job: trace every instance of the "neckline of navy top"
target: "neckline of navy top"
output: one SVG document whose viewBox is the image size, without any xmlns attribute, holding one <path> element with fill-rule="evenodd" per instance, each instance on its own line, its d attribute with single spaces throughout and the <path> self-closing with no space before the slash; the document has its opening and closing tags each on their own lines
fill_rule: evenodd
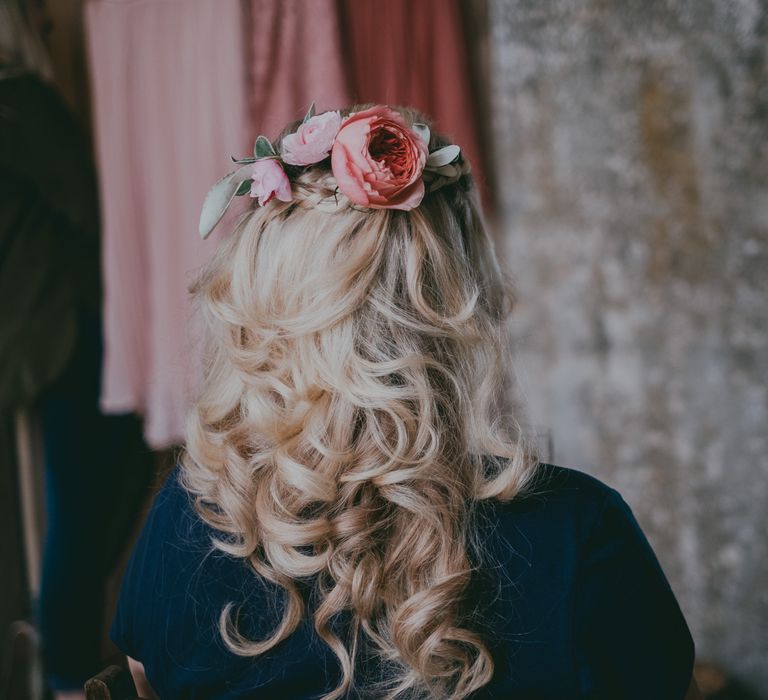
<svg viewBox="0 0 768 700">
<path fill-rule="evenodd" d="M 506 503 L 485 501 L 477 521 L 489 555 L 472 590 L 483 618 L 495 664 L 493 681 L 472 696 L 476 700 L 684 700 L 692 674 L 695 652 L 693 639 L 672 589 L 647 538 L 620 492 L 579 469 L 543 463 L 526 495 Z M 212 529 L 200 519 L 179 480 L 180 467 L 176 466 L 156 496 L 125 573 L 109 637 L 127 655 L 143 663 L 148 680 L 162 700 L 244 699 L 309 700 L 335 688 L 339 678 L 336 658 L 314 632 L 309 618 L 290 638 L 257 659 L 237 656 L 227 650 L 218 632 L 218 615 L 229 601 L 241 606 L 239 625 L 255 639 L 265 638 L 280 617 L 280 596 L 242 561 L 211 548 Z M 364 687 L 349 697 L 366 697 Z"/>
</svg>

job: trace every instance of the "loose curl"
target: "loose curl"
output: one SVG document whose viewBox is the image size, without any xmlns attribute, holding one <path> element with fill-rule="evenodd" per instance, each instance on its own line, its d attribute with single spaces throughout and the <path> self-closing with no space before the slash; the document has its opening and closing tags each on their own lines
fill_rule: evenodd
<svg viewBox="0 0 768 700">
<path fill-rule="evenodd" d="M 206 327 L 204 383 L 189 418 L 182 479 L 204 521 L 223 534 L 214 545 L 249 562 L 255 573 L 285 590 L 284 614 L 267 639 L 249 640 L 238 630 L 230 605 L 221 612 L 220 632 L 233 653 L 259 656 L 293 633 L 308 612 L 301 584 L 310 581 L 318 602 L 311 611 L 316 631 L 339 660 L 342 681 L 324 700 L 339 698 L 355 686 L 363 652 L 388 668 L 387 679 L 376 688 L 387 697 L 463 698 L 489 681 L 493 673 L 492 656 L 466 609 L 467 590 L 482 549 L 470 525 L 475 506 L 484 499 L 510 500 L 528 486 L 538 463 L 509 407 L 510 376 L 505 327 L 513 300 L 510 283 L 500 270 L 483 222 L 470 174 L 429 193 L 413 211 L 359 209 L 335 192 L 327 162 L 292 172 L 294 199 L 249 210 L 192 287 Z M 428 121 L 415 109 L 398 108 L 410 123 Z M 348 630 L 341 634 L 333 625 L 341 612 L 349 616 Z M 430 151 L 449 143 L 432 130 Z"/>
</svg>

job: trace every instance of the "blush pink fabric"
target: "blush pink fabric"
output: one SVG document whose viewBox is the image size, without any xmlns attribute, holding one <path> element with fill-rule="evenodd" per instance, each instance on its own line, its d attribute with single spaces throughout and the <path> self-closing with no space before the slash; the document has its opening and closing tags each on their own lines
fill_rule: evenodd
<svg viewBox="0 0 768 700">
<path fill-rule="evenodd" d="M 152 448 L 164 448 L 183 441 L 184 419 L 198 375 L 194 359 L 199 356 L 194 331 L 190 329 L 187 287 L 195 270 L 216 249 L 216 240 L 238 213 L 236 206 L 207 241 L 200 240 L 197 229 L 200 206 L 209 187 L 233 166 L 228 157 L 248 155 L 259 132 L 274 138 L 287 121 L 302 116 L 313 99 L 319 111 L 349 103 L 334 0 L 254 0 L 246 5 L 239 0 L 89 0 L 85 13 L 102 206 L 105 350 L 101 405 L 106 413 L 136 412 L 144 416 L 145 439 Z M 235 203 L 242 208 L 250 198 L 237 198 Z"/>
<path fill-rule="evenodd" d="M 228 155 L 248 153 L 253 146 L 248 122 L 240 0 L 90 0 L 85 11 L 102 213 L 105 348 L 101 405 L 106 413 L 136 412 L 144 416 L 145 439 L 152 448 L 168 447 L 182 439 L 185 413 L 196 376 L 192 338 L 187 324 L 188 310 L 187 287 L 192 274 L 215 248 L 215 240 L 202 241 L 197 234 L 200 205 L 210 185 L 231 167 Z"/>
</svg>

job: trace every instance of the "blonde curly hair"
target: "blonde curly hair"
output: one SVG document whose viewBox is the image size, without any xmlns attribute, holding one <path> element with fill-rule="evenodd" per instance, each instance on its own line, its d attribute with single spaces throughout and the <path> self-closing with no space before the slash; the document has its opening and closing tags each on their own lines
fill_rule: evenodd
<svg viewBox="0 0 768 700">
<path fill-rule="evenodd" d="M 327 162 L 306 167 L 293 181 L 293 201 L 274 201 L 246 213 L 192 287 L 205 327 L 205 380 L 189 416 L 182 479 L 204 521 L 222 533 L 215 546 L 249 562 L 255 574 L 279 585 L 286 593 L 283 619 L 266 640 L 251 640 L 239 633 L 231 605 L 222 610 L 219 630 L 232 652 L 257 657 L 293 633 L 308 613 L 299 583 L 311 580 L 318 602 L 311 612 L 317 632 L 339 660 L 342 681 L 324 700 L 339 698 L 354 687 L 363 648 L 387 666 L 387 678 L 375 689 L 386 697 L 463 698 L 492 679 L 493 661 L 486 643 L 464 608 L 468 585 L 483 548 L 471 529 L 471 516 L 479 500 L 513 498 L 529 485 L 538 462 L 509 401 L 511 381 L 505 323 L 514 303 L 510 281 L 500 270 L 469 173 L 432 191 L 411 211 L 357 208 L 333 189 Z M 349 614 L 349 630 L 340 635 L 330 623 L 341 612 Z M 429 121 L 413 108 L 397 108 L 410 124 Z M 450 142 L 432 130 L 430 151 Z M 277 140 L 296 129 L 296 121 Z"/>
</svg>

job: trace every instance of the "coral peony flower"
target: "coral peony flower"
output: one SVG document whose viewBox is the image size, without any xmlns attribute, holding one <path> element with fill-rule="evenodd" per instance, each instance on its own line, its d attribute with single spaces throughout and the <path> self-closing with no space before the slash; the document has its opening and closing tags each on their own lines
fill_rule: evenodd
<svg viewBox="0 0 768 700">
<path fill-rule="evenodd" d="M 263 206 L 275 196 L 282 201 L 291 201 L 292 193 L 289 180 L 280 163 L 274 158 L 264 158 L 255 161 L 252 166 L 252 182 L 250 192 L 251 197 L 258 197 L 259 204 Z"/>
<path fill-rule="evenodd" d="M 282 141 L 281 151 L 283 160 L 288 164 L 297 165 L 309 165 L 321 161 L 329 154 L 335 138 L 341 124 L 341 117 L 339 111 L 328 111 L 312 117 L 307 121 L 299 126 L 296 132 L 285 136 Z"/>
<path fill-rule="evenodd" d="M 391 208 L 409 210 L 417 206 L 424 196 L 425 188 L 421 177 L 428 154 L 428 146 L 420 135 L 410 128 L 399 113 L 384 105 L 379 105 L 349 115 L 343 122 L 336 136 L 331 153 L 332 170 L 340 191 L 354 203 L 374 208 Z"/>
</svg>

